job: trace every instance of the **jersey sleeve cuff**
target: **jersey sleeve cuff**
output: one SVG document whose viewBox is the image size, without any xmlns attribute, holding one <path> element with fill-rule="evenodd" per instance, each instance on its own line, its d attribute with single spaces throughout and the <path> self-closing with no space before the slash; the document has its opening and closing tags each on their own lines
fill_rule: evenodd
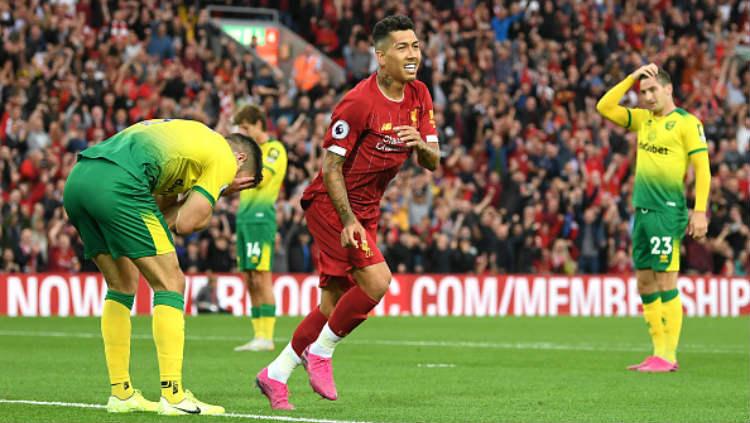
<svg viewBox="0 0 750 423">
<path fill-rule="evenodd" d="M 696 153 L 703 152 L 703 151 L 707 151 L 707 148 L 703 147 L 704 148 L 700 148 L 690 151 L 688 154 L 688 156 L 690 156 Z"/>
<path fill-rule="evenodd" d="M 267 165 L 265 165 L 264 163 L 263 168 L 269 171 L 272 175 L 276 175 L 276 170 L 271 167 Z"/>
<path fill-rule="evenodd" d="M 626 109 L 628 116 L 627 124 L 626 124 L 625 128 L 628 129 L 630 128 L 632 121 L 632 116 L 631 112 L 629 108 L 626 108 Z"/>
<path fill-rule="evenodd" d="M 193 186 L 192 189 L 207 198 L 212 208 L 215 204 L 215 200 L 211 194 L 206 190 L 202 187 L 198 186 Z"/>
<path fill-rule="evenodd" d="M 425 142 L 438 143 L 439 141 L 437 135 L 427 135 L 425 139 L 427 141 Z"/>
<path fill-rule="evenodd" d="M 340 146 L 336 145 L 332 145 L 327 148 L 329 152 L 333 153 L 342 157 L 346 157 L 347 150 L 344 148 Z"/>
</svg>

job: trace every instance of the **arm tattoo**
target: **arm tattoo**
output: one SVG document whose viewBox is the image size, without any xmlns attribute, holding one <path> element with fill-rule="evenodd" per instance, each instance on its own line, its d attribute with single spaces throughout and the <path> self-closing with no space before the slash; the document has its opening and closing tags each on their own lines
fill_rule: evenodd
<svg viewBox="0 0 750 423">
<path fill-rule="evenodd" d="M 437 167 L 439 163 L 440 154 L 439 153 L 439 148 L 434 148 L 429 144 L 423 148 L 417 149 L 417 153 L 418 163 L 423 167 L 433 172 Z"/>
<path fill-rule="evenodd" d="M 349 201 L 342 170 L 345 158 L 333 153 L 326 151 L 324 156 L 323 169 L 323 181 L 329 196 L 334 205 L 343 225 L 353 221 L 356 219 L 351 208 Z"/>
</svg>

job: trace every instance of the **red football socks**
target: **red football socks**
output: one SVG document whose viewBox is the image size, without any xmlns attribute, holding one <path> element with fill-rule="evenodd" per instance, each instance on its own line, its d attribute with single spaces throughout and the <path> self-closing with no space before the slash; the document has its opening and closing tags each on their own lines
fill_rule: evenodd
<svg viewBox="0 0 750 423">
<path fill-rule="evenodd" d="M 320 310 L 317 305 L 303 320 L 296 329 L 293 335 L 291 343 L 293 349 L 298 356 L 301 356 L 305 348 L 316 340 L 320 332 L 327 321 L 326 317 Z"/>
<path fill-rule="evenodd" d="M 358 285 L 350 289 L 341 297 L 328 320 L 328 324 L 332 332 L 341 338 L 346 336 L 366 319 L 369 313 L 379 302 L 369 297 Z"/>
</svg>

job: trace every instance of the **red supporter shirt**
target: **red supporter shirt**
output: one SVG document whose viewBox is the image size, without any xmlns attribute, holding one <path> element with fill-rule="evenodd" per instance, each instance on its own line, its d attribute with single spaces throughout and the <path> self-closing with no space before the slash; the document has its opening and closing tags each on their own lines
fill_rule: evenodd
<svg viewBox="0 0 750 423">
<path fill-rule="evenodd" d="M 434 120 L 432 99 L 427 87 L 420 81 L 406 83 L 403 100 L 397 102 L 386 98 L 377 85 L 375 73 L 347 93 L 333 111 L 332 122 L 325 134 L 323 146 L 329 152 L 344 157 L 343 174 L 350 204 L 355 215 L 360 221 L 378 217 L 380 201 L 388 184 L 396 175 L 404 162 L 410 157 L 413 148 L 406 147 L 392 128 L 408 125 L 416 127 L 426 142 L 438 142 L 437 133 Z M 303 193 L 303 202 L 324 201 L 332 205 L 323 182 L 322 169 Z"/>
<path fill-rule="evenodd" d="M 75 252 L 72 248 L 67 248 L 65 251 L 58 247 L 52 247 L 49 252 L 49 259 L 48 272 L 68 272 L 75 271 L 75 263 L 77 259 Z"/>
</svg>

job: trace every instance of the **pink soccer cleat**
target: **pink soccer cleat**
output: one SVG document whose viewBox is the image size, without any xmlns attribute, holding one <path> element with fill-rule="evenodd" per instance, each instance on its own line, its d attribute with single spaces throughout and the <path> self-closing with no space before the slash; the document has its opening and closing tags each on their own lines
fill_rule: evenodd
<svg viewBox="0 0 750 423">
<path fill-rule="evenodd" d="M 627 367 L 627 370 L 636 371 L 641 367 L 646 365 L 651 360 L 656 357 L 654 356 L 648 356 L 641 362 L 637 364 L 631 365 Z"/>
<path fill-rule="evenodd" d="M 263 368 L 256 376 L 256 384 L 263 394 L 269 399 L 272 409 L 279 410 L 293 410 L 294 406 L 288 402 L 289 394 L 287 385 L 278 381 L 271 379 L 268 375 L 268 368 Z"/>
<path fill-rule="evenodd" d="M 640 372 L 655 373 L 665 373 L 677 371 L 677 367 L 675 363 L 670 362 L 660 357 L 652 356 L 648 362 L 636 370 Z"/>
<path fill-rule="evenodd" d="M 310 384 L 313 390 L 324 398 L 332 401 L 337 399 L 337 392 L 333 378 L 332 359 L 319 356 L 309 352 L 309 346 L 304 351 L 301 357 L 302 363 L 308 373 Z"/>
</svg>

